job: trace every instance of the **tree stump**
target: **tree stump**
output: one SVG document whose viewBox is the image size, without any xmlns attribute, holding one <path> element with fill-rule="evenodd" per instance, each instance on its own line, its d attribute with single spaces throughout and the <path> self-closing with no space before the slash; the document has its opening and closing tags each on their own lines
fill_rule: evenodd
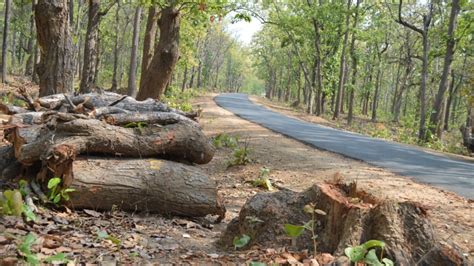
<svg viewBox="0 0 474 266">
<path fill-rule="evenodd" d="M 244 234 L 251 236 L 251 242 L 248 246 L 255 244 L 271 247 L 290 246 L 290 240 L 283 231 L 285 223 L 301 225 L 311 219 L 303 210 L 304 206 L 310 203 L 316 204 L 316 208 L 323 210 L 328 215 L 324 216 L 317 216 L 317 238 L 318 252 L 332 253 L 336 256 L 343 255 L 346 247 L 357 245 L 372 239 L 381 240 L 386 243 L 386 256 L 392 259 L 399 265 L 461 265 L 466 262 L 461 253 L 454 247 L 443 245 L 436 241 L 426 211 L 420 204 L 412 202 L 390 202 L 380 201 L 364 192 L 356 190 L 354 185 L 348 186 L 340 184 L 325 183 L 316 185 L 301 193 L 285 190 L 273 193 L 259 193 L 247 201 L 241 210 L 239 217 L 235 218 L 228 226 L 220 241 L 223 246 L 231 246 L 233 237 Z M 297 248 L 302 249 L 309 249 L 313 246 L 310 232 L 307 231 L 297 239 Z M 256 222 L 256 218 L 264 222 Z"/>
</svg>

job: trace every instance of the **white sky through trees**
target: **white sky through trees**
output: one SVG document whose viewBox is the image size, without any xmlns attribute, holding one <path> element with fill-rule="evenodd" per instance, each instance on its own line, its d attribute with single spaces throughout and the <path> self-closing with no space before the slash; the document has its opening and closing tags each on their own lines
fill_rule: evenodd
<svg viewBox="0 0 474 266">
<path fill-rule="evenodd" d="M 262 24 L 258 19 L 252 18 L 251 22 L 241 21 L 238 22 L 233 24 L 229 24 L 227 28 L 228 32 L 238 40 L 242 43 L 247 46 L 251 43 L 253 35 L 259 31 L 262 27 Z"/>
</svg>

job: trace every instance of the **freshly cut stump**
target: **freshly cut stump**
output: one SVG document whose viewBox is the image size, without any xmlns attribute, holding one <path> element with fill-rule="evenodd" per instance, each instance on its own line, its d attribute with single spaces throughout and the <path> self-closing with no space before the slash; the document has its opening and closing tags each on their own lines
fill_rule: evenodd
<svg viewBox="0 0 474 266">
<path fill-rule="evenodd" d="M 344 249 L 349 246 L 358 245 L 368 240 L 375 239 L 385 241 L 386 245 L 385 254 L 399 265 L 462 265 L 467 263 L 461 253 L 456 248 L 438 242 L 433 234 L 432 226 L 427 218 L 427 212 L 420 204 L 413 202 L 386 202 L 380 201 L 362 191 L 357 191 L 354 184 L 349 185 L 324 183 L 316 185 L 301 193 L 288 190 L 284 190 L 273 193 L 259 193 L 247 201 L 241 210 L 239 216 L 230 222 L 220 241 L 222 245 L 230 247 L 235 236 L 246 234 L 251 237 L 251 242 L 247 246 L 257 244 L 267 247 L 290 246 L 290 240 L 285 234 L 283 225 L 287 223 L 301 225 L 307 222 L 311 217 L 303 211 L 304 206 L 313 202 L 317 207 L 328 214 L 324 216 L 317 215 L 317 251 L 331 253 L 337 256 L 344 255 Z M 302 249 L 312 249 L 313 245 L 310 232 L 306 231 L 297 239 L 297 248 Z"/>
<path fill-rule="evenodd" d="M 225 209 L 217 192 L 216 182 L 210 179 L 196 167 L 186 165 L 169 161 L 153 159 L 108 159 L 96 157 L 79 158 L 73 162 L 74 179 L 70 187 L 76 190 L 71 195 L 70 207 L 82 209 L 83 208 L 99 210 L 111 210 L 113 206 L 126 211 L 143 211 L 152 213 L 171 214 L 192 217 L 211 215 L 219 215 L 221 220 L 225 214 Z"/>
</svg>

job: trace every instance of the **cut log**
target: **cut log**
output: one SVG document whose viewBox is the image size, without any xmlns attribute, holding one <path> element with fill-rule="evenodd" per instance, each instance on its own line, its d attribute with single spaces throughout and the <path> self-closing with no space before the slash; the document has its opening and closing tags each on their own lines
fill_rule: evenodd
<svg viewBox="0 0 474 266">
<path fill-rule="evenodd" d="M 24 113 L 28 112 L 28 110 L 24 108 L 17 106 L 1 103 L 0 104 L 0 112 L 5 114 L 10 115 L 22 113 Z"/>
<path fill-rule="evenodd" d="M 113 206 L 126 211 L 144 211 L 152 213 L 171 214 L 193 217 L 210 215 L 219 215 L 221 220 L 225 214 L 225 208 L 217 193 L 216 182 L 210 179 L 195 167 L 168 161 L 152 159 L 106 159 L 94 157 L 79 158 L 72 164 L 75 178 L 70 187 L 77 190 L 71 194 L 70 206 L 76 208 L 83 208 L 101 210 L 111 210 Z"/>
<path fill-rule="evenodd" d="M 380 202 L 360 190 L 350 194 L 351 189 L 347 186 L 336 184 L 320 184 L 300 193 L 287 190 L 271 193 L 261 193 L 248 200 L 241 210 L 239 216 L 230 223 L 221 239 L 221 244 L 228 247 L 232 246 L 232 240 L 236 235 L 247 234 L 252 238 L 248 246 L 258 244 L 267 247 L 275 247 L 288 246 L 290 242 L 283 229 L 285 223 L 301 225 L 310 220 L 310 216 L 303 211 L 304 206 L 310 203 L 316 204 L 316 208 L 320 209 L 327 213 L 326 217 L 317 215 L 317 235 L 318 251 L 331 253 L 337 256 L 343 255 L 346 247 L 357 245 L 372 239 L 381 240 L 386 243 L 386 256 L 394 260 L 397 265 L 462 265 L 467 262 L 458 249 L 436 241 L 432 231 L 432 227 L 426 216 L 426 211 L 420 204 L 412 202 Z M 300 249 L 307 249 L 313 246 L 310 232 L 307 231 L 297 239 L 297 244 Z M 255 222 L 256 218 L 264 222 Z M 256 217 L 251 220 L 246 217 Z"/>
<path fill-rule="evenodd" d="M 102 93 L 90 93 L 78 95 L 70 94 L 59 94 L 43 97 L 36 100 L 39 105 L 49 110 L 58 110 L 66 104 L 68 108 L 71 106 L 70 101 L 74 105 L 83 107 L 92 110 L 100 108 L 114 107 L 115 113 L 119 108 L 129 112 L 170 112 L 182 115 L 191 118 L 195 118 L 199 115 L 196 113 L 189 113 L 170 108 L 165 104 L 153 99 L 149 99 L 142 101 L 138 101 L 131 97 L 124 97 L 124 95 L 108 92 L 104 92 Z M 97 112 L 98 114 L 107 113 L 102 110 Z M 99 117 L 99 114 L 94 116 Z"/>
<path fill-rule="evenodd" d="M 26 125 L 41 124 L 42 122 L 42 118 L 43 112 L 27 112 L 25 113 L 21 113 L 12 115 L 9 120 L 8 123 L 10 125 Z"/>
<path fill-rule="evenodd" d="M 109 125 L 101 121 L 92 119 L 76 119 L 68 122 L 57 121 L 56 125 L 47 124 L 16 128 L 12 140 L 15 146 L 15 156 L 22 164 L 30 164 L 49 157 L 62 146 L 66 146 L 73 150 L 72 154 L 106 154 L 114 156 L 119 155 L 130 157 L 157 157 L 188 161 L 193 163 L 204 164 L 211 160 L 215 151 L 209 140 L 198 127 L 182 122 L 161 127 L 153 125 L 143 128 L 126 128 Z"/>
<path fill-rule="evenodd" d="M 174 124 L 179 122 L 188 123 L 192 125 L 199 126 L 196 122 L 184 116 L 175 113 L 167 112 L 149 112 L 145 113 L 128 113 L 110 114 L 105 116 L 104 119 L 107 123 L 114 125 L 119 125 L 123 126 L 132 123 L 136 123 L 143 122 L 147 124 L 154 124 L 165 125 Z"/>
</svg>

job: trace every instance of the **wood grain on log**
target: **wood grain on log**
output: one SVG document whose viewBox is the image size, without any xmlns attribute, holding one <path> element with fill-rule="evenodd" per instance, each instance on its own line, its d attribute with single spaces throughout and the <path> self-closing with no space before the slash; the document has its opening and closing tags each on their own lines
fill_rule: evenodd
<svg viewBox="0 0 474 266">
<path fill-rule="evenodd" d="M 154 124 L 165 125 L 179 123 L 177 122 L 189 123 L 193 125 L 198 126 L 196 122 L 184 116 L 175 113 L 167 112 L 148 112 L 146 113 L 126 113 L 112 114 L 106 115 L 104 120 L 108 123 L 114 125 L 126 125 L 132 123 L 136 123 L 143 122 L 147 124 Z"/>
<path fill-rule="evenodd" d="M 110 210 L 114 205 L 123 210 L 130 211 L 135 211 L 139 210 L 153 213 L 172 214 L 195 217 L 211 214 L 224 217 L 225 209 L 217 193 L 216 182 L 210 179 L 195 167 L 168 161 L 153 159 L 108 159 L 93 157 L 79 158 L 72 164 L 75 178 L 70 187 L 77 190 L 72 194 L 70 205 L 75 208 L 84 208 L 102 210 Z"/>
</svg>

